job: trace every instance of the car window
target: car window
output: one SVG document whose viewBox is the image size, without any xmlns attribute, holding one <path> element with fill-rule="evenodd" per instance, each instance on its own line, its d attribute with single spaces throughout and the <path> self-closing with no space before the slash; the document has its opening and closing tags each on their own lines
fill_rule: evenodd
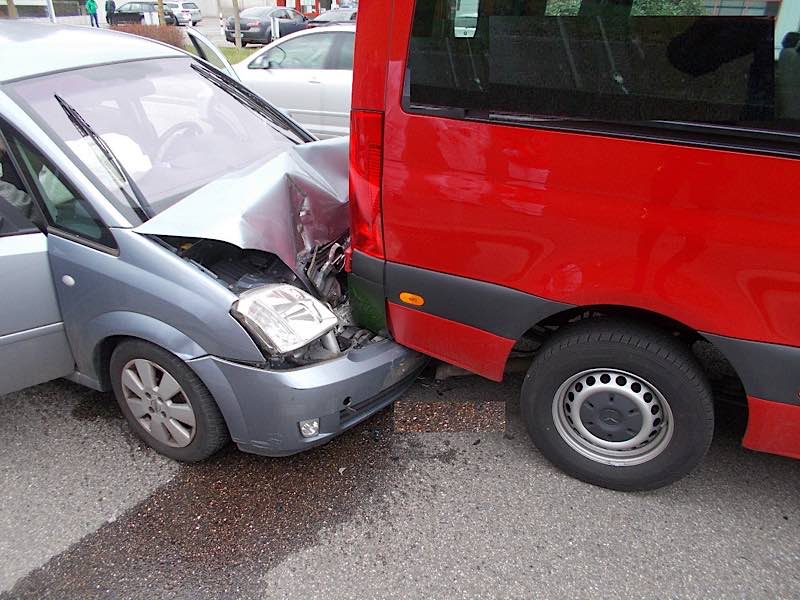
<svg viewBox="0 0 800 600">
<path fill-rule="evenodd" d="M 10 154 L 6 149 L 4 141 L 0 137 L 0 236 L 6 236 L 31 231 L 35 228 L 30 220 L 34 215 L 34 202 L 25 185 L 24 180 L 14 164 Z"/>
<path fill-rule="evenodd" d="M 267 51 L 260 60 L 260 66 L 276 69 L 321 69 L 328 68 L 330 51 L 335 40 L 335 33 L 322 33 L 305 35 L 290 39 Z"/>
<path fill-rule="evenodd" d="M 332 64 L 332 68 L 342 70 L 353 70 L 354 42 L 355 37 L 354 33 L 341 32 L 333 34 L 336 36 L 335 46 L 336 48 L 336 57 Z"/>
<path fill-rule="evenodd" d="M 731 1 L 727 2 L 647 2 L 636 0 L 555 0 L 521 3 L 519 9 L 507 10 L 508 3 L 483 0 L 417 0 L 408 60 L 411 106 L 449 108 L 499 117 L 516 115 L 542 121 L 648 122 L 673 127 L 665 121 L 696 125 L 709 124 L 742 129 L 772 129 L 800 132 L 800 63 L 797 45 L 780 48 L 786 32 L 775 18 L 776 3 Z"/>
<path fill-rule="evenodd" d="M 11 205 L 4 197 L 2 191 L 0 191 L 0 238 L 37 232 L 38 228 L 28 219 L 22 216 L 18 208 Z M 2 188 L 3 181 L 0 179 L 0 188 Z"/>
<path fill-rule="evenodd" d="M 301 22 L 305 19 L 304 18 L 300 13 L 294 10 L 288 9 L 288 12 L 291 19 L 297 22 Z"/>
<path fill-rule="evenodd" d="M 36 190 L 43 203 L 50 224 L 57 228 L 108 247 L 115 247 L 115 243 L 111 234 L 89 203 L 77 195 L 59 172 L 41 153 L 20 137 L 14 136 L 9 139 L 16 152 L 27 179 Z"/>
<path fill-rule="evenodd" d="M 192 10 L 198 9 L 198 5 L 192 2 L 186 2 L 188 3 L 183 3 L 183 7 Z"/>
</svg>

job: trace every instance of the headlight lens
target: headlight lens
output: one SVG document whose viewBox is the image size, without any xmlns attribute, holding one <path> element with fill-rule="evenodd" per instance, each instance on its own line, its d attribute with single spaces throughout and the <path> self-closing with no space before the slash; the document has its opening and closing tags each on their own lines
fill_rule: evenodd
<svg viewBox="0 0 800 600">
<path fill-rule="evenodd" d="M 288 284 L 271 284 L 242 293 L 232 308 L 232 313 L 257 339 L 266 349 L 274 353 L 282 354 L 290 352 L 306 345 L 333 329 L 338 323 L 337 317 L 327 307 L 305 291 Z"/>
</svg>

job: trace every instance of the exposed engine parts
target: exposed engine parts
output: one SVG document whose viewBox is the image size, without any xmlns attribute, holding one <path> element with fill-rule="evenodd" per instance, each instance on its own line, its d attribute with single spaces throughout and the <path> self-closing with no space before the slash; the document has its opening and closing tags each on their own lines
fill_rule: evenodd
<svg viewBox="0 0 800 600">
<path fill-rule="evenodd" d="M 344 271 L 345 249 L 350 239 L 346 237 L 318 246 L 298 262 L 304 269 L 294 272 L 276 255 L 259 250 L 244 250 L 232 244 L 208 239 L 161 237 L 160 240 L 168 246 L 179 256 L 190 262 L 237 295 L 257 287 L 273 283 L 287 283 L 305 290 L 329 306 L 337 317 L 338 323 L 336 328 L 310 344 L 287 355 L 266 357 L 270 368 L 290 368 L 330 359 L 350 350 L 380 341 L 384 338 L 355 325 L 347 296 L 347 283 Z"/>
</svg>

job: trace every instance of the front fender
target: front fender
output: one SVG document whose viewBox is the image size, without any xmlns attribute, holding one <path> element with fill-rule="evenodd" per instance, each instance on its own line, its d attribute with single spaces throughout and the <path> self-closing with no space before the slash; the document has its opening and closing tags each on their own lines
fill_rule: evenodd
<svg viewBox="0 0 800 600">
<path fill-rule="evenodd" d="M 104 381 L 106 374 L 99 371 L 102 367 L 101 352 L 103 341 L 113 337 L 131 337 L 141 339 L 162 347 L 185 361 L 207 355 L 209 353 L 193 340 L 177 329 L 148 315 L 125 311 L 115 311 L 101 315 L 87 323 L 84 330 L 85 342 L 87 346 L 93 349 L 91 365 L 93 372 L 84 372 L 83 375 L 98 382 Z"/>
</svg>

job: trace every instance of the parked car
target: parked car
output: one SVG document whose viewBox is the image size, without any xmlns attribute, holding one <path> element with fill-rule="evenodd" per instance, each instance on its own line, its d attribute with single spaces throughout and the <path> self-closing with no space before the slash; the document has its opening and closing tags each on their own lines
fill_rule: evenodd
<svg viewBox="0 0 800 600">
<path fill-rule="evenodd" d="M 357 8 L 348 9 L 340 8 L 323 12 L 307 23 L 307 28 L 312 28 L 322 26 L 328 26 L 333 24 L 348 23 L 355 22 L 357 17 Z"/>
<path fill-rule="evenodd" d="M 269 455 L 289 454 L 319 445 L 391 403 L 409 385 L 426 359 L 383 336 L 350 324 L 348 283 L 342 269 L 348 232 L 347 140 L 318 141 L 259 97 L 204 62 L 170 46 L 117 32 L 13 22 L 0 22 L 0 122 L 2 177 L 0 184 L 0 276 L 6 287 L 0 298 L 0 395 L 61 376 L 98 390 L 112 390 L 132 429 L 156 450 L 175 459 L 193 461 L 208 457 L 231 437 L 242 450 Z"/>
<path fill-rule="evenodd" d="M 521 3 L 510 13 L 502 3 L 447 0 L 391 0 L 362 4 L 356 42 L 351 137 L 351 196 L 353 244 L 351 290 L 368 309 L 358 322 L 388 329 L 400 343 L 499 381 L 511 351 L 535 356 L 522 388 L 521 411 L 533 441 L 545 456 L 569 474 L 598 485 L 624 490 L 657 488 L 684 476 L 700 462 L 713 438 L 714 418 L 710 380 L 729 370 L 750 412 L 745 447 L 800 459 L 800 208 L 793 194 L 800 178 L 796 78 L 775 72 L 774 43 L 800 22 L 799 3 L 782 2 L 778 18 L 719 17 L 719 6 L 691 7 L 689 16 L 674 17 L 674 9 L 654 3 L 631 14 L 631 2 Z M 775 106 L 776 95 L 794 107 Z"/>
<path fill-rule="evenodd" d="M 198 5 L 194 2 L 189 2 L 179 1 L 177 2 L 167 2 L 166 4 L 178 18 L 179 24 L 184 25 L 191 24 L 193 27 L 202 21 L 202 12 Z"/>
<path fill-rule="evenodd" d="M 250 43 L 259 44 L 267 44 L 273 40 L 272 27 L 272 20 L 277 19 L 279 27 L 277 38 L 305 29 L 307 19 L 300 13 L 293 9 L 282 7 L 251 7 L 240 12 L 241 44 L 245 46 Z M 225 37 L 228 42 L 234 43 L 235 31 L 234 17 L 230 17 L 226 20 L 225 31 Z"/>
<path fill-rule="evenodd" d="M 113 21 L 114 25 L 129 23 L 138 24 L 144 22 L 144 13 L 158 13 L 157 3 L 153 2 L 128 2 L 119 6 L 114 13 Z M 178 25 L 178 19 L 169 6 L 165 4 L 164 9 L 164 17 L 166 25 Z"/>
<path fill-rule="evenodd" d="M 321 139 L 348 134 L 352 79 L 353 50 L 355 29 L 352 25 L 333 25 L 326 27 L 302 31 L 276 41 L 232 67 L 236 74 L 243 83 L 286 112 L 316 136 Z"/>
</svg>

